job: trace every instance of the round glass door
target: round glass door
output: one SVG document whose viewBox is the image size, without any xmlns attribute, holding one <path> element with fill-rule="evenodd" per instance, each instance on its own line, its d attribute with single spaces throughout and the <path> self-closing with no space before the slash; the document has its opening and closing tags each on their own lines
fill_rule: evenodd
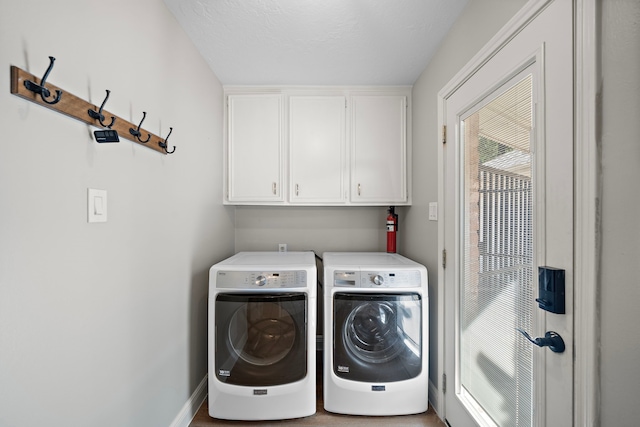
<svg viewBox="0 0 640 427">
<path fill-rule="evenodd" d="M 228 339 L 234 352 L 243 360 L 254 365 L 267 366 L 272 365 L 284 359 L 293 347 L 296 335 L 295 322 L 290 313 L 274 302 L 256 302 L 250 305 L 246 303 L 236 310 L 231 319 L 228 330 Z"/>
<path fill-rule="evenodd" d="M 334 294 L 333 329 L 334 333 L 333 370 L 337 376 L 349 380 L 365 382 L 389 382 L 405 380 L 418 376 L 422 371 L 422 334 L 423 330 L 422 297 L 417 293 L 373 293 L 339 292 Z"/>
<path fill-rule="evenodd" d="M 290 383 L 303 379 L 307 374 L 307 295 L 303 293 L 293 293 L 233 294 L 221 293 L 216 296 L 215 307 L 215 341 L 214 362 L 216 378 L 224 383 L 247 386 L 270 386 Z"/>
<path fill-rule="evenodd" d="M 403 343 L 397 317 L 396 306 L 386 301 L 370 301 L 357 306 L 351 311 L 344 325 L 344 340 L 347 347 L 354 356 L 366 362 L 375 363 L 383 363 L 394 359 L 403 349 Z"/>
</svg>

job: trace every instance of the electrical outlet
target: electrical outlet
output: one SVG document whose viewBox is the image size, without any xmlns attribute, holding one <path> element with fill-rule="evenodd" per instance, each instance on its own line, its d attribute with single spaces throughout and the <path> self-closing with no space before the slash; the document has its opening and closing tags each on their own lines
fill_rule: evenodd
<svg viewBox="0 0 640 427">
<path fill-rule="evenodd" d="M 429 205 L 429 215 L 428 219 L 431 221 L 437 221 L 438 217 L 438 206 L 437 202 L 430 202 Z"/>
<path fill-rule="evenodd" d="M 285 243 L 280 243 L 278 246 L 279 253 L 280 252 L 287 252 L 287 244 Z"/>
</svg>

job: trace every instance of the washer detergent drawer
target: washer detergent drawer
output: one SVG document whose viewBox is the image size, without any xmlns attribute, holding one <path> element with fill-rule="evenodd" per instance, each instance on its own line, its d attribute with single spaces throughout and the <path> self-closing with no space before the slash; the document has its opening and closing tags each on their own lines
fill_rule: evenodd
<svg viewBox="0 0 640 427">
<path fill-rule="evenodd" d="M 422 299 L 419 293 L 343 293 L 339 292 L 334 294 L 334 318 L 333 331 L 334 341 L 333 368 L 335 375 L 348 380 L 366 382 L 390 382 L 410 379 L 418 376 L 422 369 Z"/>
<path fill-rule="evenodd" d="M 306 360 L 307 344 L 307 295 L 303 293 L 250 294 L 244 293 L 232 294 L 222 293 L 217 295 L 215 302 L 215 375 L 219 381 L 229 384 L 247 386 L 273 386 L 291 383 L 302 379 L 306 376 L 308 368 Z"/>
</svg>

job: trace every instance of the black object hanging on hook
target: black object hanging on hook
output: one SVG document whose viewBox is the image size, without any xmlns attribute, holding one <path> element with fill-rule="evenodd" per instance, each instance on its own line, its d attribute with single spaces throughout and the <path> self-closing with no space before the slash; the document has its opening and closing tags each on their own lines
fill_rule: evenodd
<svg viewBox="0 0 640 427">
<path fill-rule="evenodd" d="M 140 143 L 146 143 L 150 140 L 151 136 L 152 135 L 148 133 L 146 140 L 142 140 L 140 137 L 141 135 L 141 131 L 140 133 L 141 126 L 146 117 L 146 112 L 143 112 L 143 117 L 138 126 L 137 129 L 130 128 L 129 131 Z"/>
<path fill-rule="evenodd" d="M 161 141 L 157 144 L 162 148 L 163 148 L 166 154 L 171 154 L 175 152 L 176 148 L 174 145 L 172 151 L 169 151 L 167 150 L 168 146 L 167 142 L 172 132 L 172 127 L 170 127 L 170 131 L 164 141 Z"/>
<path fill-rule="evenodd" d="M 115 117 L 111 116 L 111 123 L 108 125 L 104 123 L 105 116 L 102 113 L 105 104 L 108 99 L 110 94 L 110 90 L 106 90 L 106 96 L 100 107 L 98 112 L 97 112 L 93 110 L 88 110 L 88 113 L 91 118 L 96 119 L 99 121 L 102 126 L 110 129 L 113 125 L 115 121 Z"/>
<path fill-rule="evenodd" d="M 50 101 L 46 99 L 50 97 L 51 93 L 45 86 L 46 80 L 54 65 L 55 57 L 49 56 L 50 63 L 39 85 L 32 81 L 28 80 L 24 81 L 24 85 L 28 90 L 40 95 L 43 102 L 51 105 L 56 103 L 60 101 L 62 93 L 60 90 L 56 90 L 56 95 L 54 99 Z"/>
<path fill-rule="evenodd" d="M 105 130 L 98 130 L 94 131 L 94 135 L 96 142 L 101 143 L 112 143 L 119 142 L 119 136 L 116 130 L 107 129 Z"/>
</svg>

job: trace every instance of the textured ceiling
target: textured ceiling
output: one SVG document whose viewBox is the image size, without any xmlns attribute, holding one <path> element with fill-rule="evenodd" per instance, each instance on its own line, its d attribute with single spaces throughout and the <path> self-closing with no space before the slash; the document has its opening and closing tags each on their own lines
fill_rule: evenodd
<svg viewBox="0 0 640 427">
<path fill-rule="evenodd" d="M 223 85 L 412 85 L 425 68 L 447 32 L 469 0 L 163 0 Z"/>
</svg>

